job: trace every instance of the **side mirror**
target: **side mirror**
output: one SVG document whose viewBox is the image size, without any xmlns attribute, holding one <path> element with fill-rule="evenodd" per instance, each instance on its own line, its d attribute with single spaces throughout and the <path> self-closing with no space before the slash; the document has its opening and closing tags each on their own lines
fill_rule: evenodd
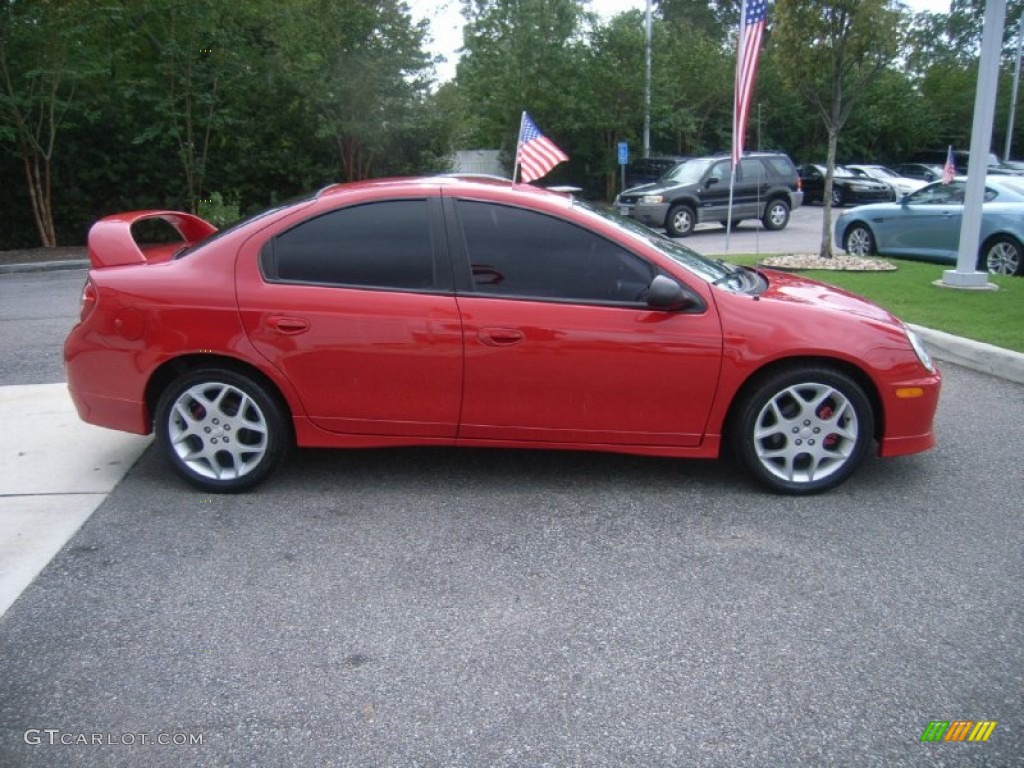
<svg viewBox="0 0 1024 768">
<path fill-rule="evenodd" d="M 678 282 L 664 275 L 656 275 L 652 281 L 647 291 L 647 304 L 650 308 L 660 310 L 675 310 L 683 308 L 690 304 L 690 299 L 688 294 Z"/>
<path fill-rule="evenodd" d="M 719 179 L 715 177 L 709 177 L 705 182 L 705 188 L 710 188 L 711 186 L 719 183 Z"/>
</svg>

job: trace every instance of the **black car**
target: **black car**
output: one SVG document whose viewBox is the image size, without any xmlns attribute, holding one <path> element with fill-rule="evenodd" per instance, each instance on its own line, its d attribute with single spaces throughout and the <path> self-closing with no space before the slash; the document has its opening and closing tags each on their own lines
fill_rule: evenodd
<svg viewBox="0 0 1024 768">
<path fill-rule="evenodd" d="M 632 187 L 655 182 L 679 164 L 689 158 L 682 156 L 671 155 L 667 156 L 657 156 L 633 159 L 625 167 L 625 187 Z"/>
<path fill-rule="evenodd" d="M 842 166 L 836 166 L 834 170 L 831 202 L 833 207 L 840 207 L 846 204 L 859 204 L 892 201 L 895 197 L 892 187 L 883 182 L 860 176 Z M 824 165 L 808 164 L 800 167 L 799 174 L 807 202 L 823 202 L 826 174 L 827 169 Z"/>
<path fill-rule="evenodd" d="M 690 159 L 676 166 L 671 172 L 654 183 L 626 189 L 616 198 L 615 205 L 622 215 L 631 216 L 650 227 L 663 228 L 673 237 L 684 237 L 690 234 L 699 222 L 729 222 L 731 158 L 726 155 Z M 789 157 L 781 152 L 757 152 L 745 154 L 738 165 L 731 197 L 732 203 L 731 219 L 733 226 L 746 219 L 759 219 L 768 230 L 782 230 L 788 223 L 791 210 L 801 205 L 803 198 L 796 169 Z"/>
</svg>

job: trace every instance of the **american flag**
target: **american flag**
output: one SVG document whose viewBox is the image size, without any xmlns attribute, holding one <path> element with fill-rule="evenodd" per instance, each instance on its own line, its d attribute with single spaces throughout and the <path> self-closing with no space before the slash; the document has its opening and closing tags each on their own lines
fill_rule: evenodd
<svg viewBox="0 0 1024 768">
<path fill-rule="evenodd" d="M 744 0 L 740 24 L 734 98 L 732 162 L 735 167 L 743 153 L 746 128 L 750 103 L 755 81 L 758 61 L 767 12 L 767 0 Z"/>
<path fill-rule="evenodd" d="M 524 111 L 522 115 L 521 128 L 516 156 L 516 164 L 520 169 L 521 178 L 523 182 L 530 182 L 547 174 L 556 165 L 569 159 L 553 142 L 542 134 L 527 113 Z"/>
<path fill-rule="evenodd" d="M 955 165 L 952 147 L 952 145 L 949 145 L 946 161 L 943 167 L 942 176 L 941 180 L 943 184 L 949 184 L 953 182 L 955 174 Z"/>
</svg>

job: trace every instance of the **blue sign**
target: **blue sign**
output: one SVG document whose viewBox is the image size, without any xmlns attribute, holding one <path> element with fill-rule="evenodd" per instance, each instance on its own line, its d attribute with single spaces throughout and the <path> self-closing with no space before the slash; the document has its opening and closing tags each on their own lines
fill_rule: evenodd
<svg viewBox="0 0 1024 768">
<path fill-rule="evenodd" d="M 628 163 L 628 142 L 618 142 L 618 165 L 624 165 Z"/>
</svg>

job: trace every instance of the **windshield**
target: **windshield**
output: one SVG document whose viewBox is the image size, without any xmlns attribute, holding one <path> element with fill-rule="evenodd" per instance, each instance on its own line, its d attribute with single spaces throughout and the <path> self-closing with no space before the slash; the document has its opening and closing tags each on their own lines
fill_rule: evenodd
<svg viewBox="0 0 1024 768">
<path fill-rule="evenodd" d="M 682 163 L 671 170 L 662 177 L 659 181 L 686 184 L 699 182 L 708 167 L 715 160 L 711 159 L 694 159 Z"/>
<path fill-rule="evenodd" d="M 654 248 L 705 281 L 726 290 L 739 293 L 761 293 L 767 286 L 767 282 L 754 270 L 729 263 L 719 259 L 712 260 L 629 218 L 575 199 L 574 207 L 613 223 L 635 240 Z"/>
</svg>

